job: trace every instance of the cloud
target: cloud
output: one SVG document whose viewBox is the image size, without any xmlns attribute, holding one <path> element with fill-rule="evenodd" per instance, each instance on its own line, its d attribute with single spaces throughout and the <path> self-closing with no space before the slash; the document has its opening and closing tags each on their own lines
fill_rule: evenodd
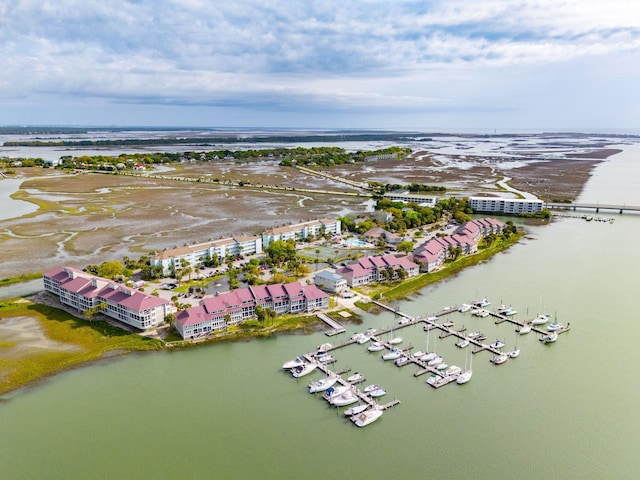
<svg viewBox="0 0 640 480">
<path fill-rule="evenodd" d="M 505 84 L 504 76 L 525 86 L 542 71 L 544 76 L 572 65 L 581 67 L 585 75 L 602 61 L 624 61 L 640 54 L 640 32 L 634 2 L 625 0 L 532 0 L 340 1 L 282 2 L 270 0 L 243 0 L 232 2 L 149 0 L 130 1 L 62 0 L 54 1 L 12 0 L 0 4 L 0 53 L 3 59 L 3 74 L 0 78 L 0 101 L 15 105 L 21 98 L 38 96 L 61 99 L 99 99 L 121 104 L 209 106 L 267 109 L 315 109 L 340 112 L 356 108 L 368 113 L 377 108 L 385 112 L 458 110 L 491 111 L 496 107 L 482 101 L 500 99 L 499 85 L 507 103 L 519 89 Z M 638 81 L 640 66 L 626 72 Z"/>
</svg>

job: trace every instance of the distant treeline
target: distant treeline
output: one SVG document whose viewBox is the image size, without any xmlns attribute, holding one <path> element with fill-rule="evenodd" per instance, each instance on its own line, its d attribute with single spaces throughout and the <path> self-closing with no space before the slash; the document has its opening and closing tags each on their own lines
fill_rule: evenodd
<svg viewBox="0 0 640 480">
<path fill-rule="evenodd" d="M 253 137 L 175 137 L 139 139 L 83 140 L 32 140 L 10 141 L 4 142 L 4 146 L 13 147 L 17 146 L 46 147 L 86 147 L 119 146 L 171 145 L 180 144 L 189 144 L 206 147 L 218 144 L 265 143 L 305 143 L 316 142 L 333 143 L 349 141 L 379 141 L 402 142 L 412 141 L 416 139 L 415 135 L 395 133 L 391 134 L 347 134 L 325 135 L 258 136 Z M 421 137 L 420 141 L 427 141 L 431 139 Z"/>
</svg>

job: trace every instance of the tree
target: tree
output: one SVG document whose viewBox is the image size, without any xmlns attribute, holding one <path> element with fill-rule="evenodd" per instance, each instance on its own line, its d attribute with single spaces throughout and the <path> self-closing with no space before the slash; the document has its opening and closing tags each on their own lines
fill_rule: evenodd
<svg viewBox="0 0 640 480">
<path fill-rule="evenodd" d="M 170 314 L 165 315 L 165 320 L 169 325 L 173 325 L 175 322 L 176 318 L 174 314 L 172 313 L 168 313 Z"/>
<path fill-rule="evenodd" d="M 409 240 L 405 241 L 403 241 L 398 244 L 396 248 L 397 248 L 397 251 L 405 253 L 410 253 L 413 249 L 413 242 Z"/>
<path fill-rule="evenodd" d="M 408 272 L 403 268 L 399 268 L 397 271 L 397 273 L 398 277 L 401 281 L 406 279 L 408 275 Z"/>
<path fill-rule="evenodd" d="M 102 263 L 98 268 L 97 275 L 104 278 L 115 279 L 117 276 L 122 275 L 124 269 L 123 264 L 119 261 L 108 261 Z"/>
<path fill-rule="evenodd" d="M 266 250 L 266 253 L 268 257 L 272 262 L 277 264 L 291 260 L 292 260 L 296 257 L 295 242 L 291 240 L 291 241 L 276 240 L 270 243 Z"/>
</svg>

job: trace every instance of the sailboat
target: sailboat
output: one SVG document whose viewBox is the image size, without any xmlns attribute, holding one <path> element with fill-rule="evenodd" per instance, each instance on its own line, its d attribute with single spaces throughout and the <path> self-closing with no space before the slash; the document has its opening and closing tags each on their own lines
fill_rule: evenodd
<svg viewBox="0 0 640 480">
<path fill-rule="evenodd" d="M 523 324 L 520 328 L 516 330 L 520 335 L 526 334 L 530 332 L 532 328 L 530 323 L 525 319 L 528 318 L 528 307 L 527 310 L 524 323 Z"/>
<path fill-rule="evenodd" d="M 468 371 L 466 368 L 467 368 L 466 361 L 466 357 L 465 359 L 465 371 L 460 374 L 456 380 L 457 384 L 463 384 L 469 382 L 471 378 L 473 373 L 472 370 L 472 360 L 473 356 L 472 355 L 470 365 Z"/>
<path fill-rule="evenodd" d="M 509 354 L 510 358 L 514 358 L 518 357 L 520 353 L 520 349 L 518 349 L 517 344 L 517 335 L 516 337 L 516 341 L 514 349 Z"/>
<path fill-rule="evenodd" d="M 400 337 L 394 337 L 393 334 L 393 327 L 391 330 L 391 339 L 387 342 L 392 345 L 396 345 L 402 343 L 403 339 Z"/>
</svg>

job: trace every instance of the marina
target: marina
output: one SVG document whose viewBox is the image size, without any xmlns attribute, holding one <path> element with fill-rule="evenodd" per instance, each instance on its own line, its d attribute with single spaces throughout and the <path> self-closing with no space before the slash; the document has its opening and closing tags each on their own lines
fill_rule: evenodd
<svg viewBox="0 0 640 480">
<path fill-rule="evenodd" d="M 487 336 L 479 332 L 466 333 L 467 329 L 464 325 L 459 330 L 454 329 L 455 324 L 454 320 L 437 321 L 453 313 L 461 314 L 468 312 L 480 318 L 492 317 L 496 326 L 506 322 L 515 326 L 516 334 L 525 329 L 540 335 L 540 343 L 545 344 L 556 342 L 558 335 L 570 331 L 570 325 L 564 326 L 554 322 L 545 328 L 544 323 L 549 320 L 550 316 L 540 315 L 535 319 L 521 323 L 515 319 L 515 310 L 506 307 L 502 304 L 494 311 L 486 309 L 491 303 L 485 298 L 468 304 L 464 303 L 459 306 L 447 306 L 433 314 L 415 317 L 379 301 L 372 301 L 375 305 L 396 315 L 401 318 L 397 323 L 378 329 L 370 329 L 365 333 L 354 333 L 349 339 L 335 345 L 328 343 L 318 346 L 316 350 L 295 358 L 298 364 L 303 358 L 303 365 L 298 365 L 292 369 L 294 377 L 296 371 L 317 370 L 321 371 L 336 384 L 344 387 L 351 397 L 343 405 L 348 405 L 357 401 L 373 410 L 381 412 L 400 403 L 397 399 L 382 405 L 376 403 L 374 391 L 386 392 L 376 385 L 376 389 L 367 387 L 363 391 L 354 386 L 365 381 L 365 376 L 358 372 L 345 379 L 341 375 L 348 372 L 350 367 L 338 372 L 331 372 L 327 362 L 319 362 L 318 358 L 352 345 L 370 342 L 367 352 L 382 351 L 381 360 L 392 360 L 397 368 L 413 364 L 416 368 L 413 377 L 429 374 L 426 384 L 436 389 L 451 383 L 461 385 L 467 383 L 471 377 L 471 370 L 464 370 L 456 366 L 449 367 L 444 361 L 443 357 L 432 353 L 420 351 L 411 353 L 414 347 L 410 345 L 403 348 L 398 346 L 402 341 L 401 337 L 394 336 L 397 331 L 421 324 L 424 331 L 428 333 L 433 330 L 439 331 L 438 339 L 443 340 L 449 337 L 456 338 L 456 347 L 463 348 L 472 345 L 471 353 L 474 355 L 485 351 L 491 354 L 490 362 L 495 365 L 500 365 L 519 356 L 520 349 L 504 352 L 505 342 L 498 338 L 491 344 L 483 343 Z M 337 322 L 322 320 L 335 330 Z M 391 338 L 387 340 L 383 339 L 387 334 Z M 338 324 L 344 332 L 344 327 Z M 381 415 L 374 415 L 376 419 Z"/>
</svg>

